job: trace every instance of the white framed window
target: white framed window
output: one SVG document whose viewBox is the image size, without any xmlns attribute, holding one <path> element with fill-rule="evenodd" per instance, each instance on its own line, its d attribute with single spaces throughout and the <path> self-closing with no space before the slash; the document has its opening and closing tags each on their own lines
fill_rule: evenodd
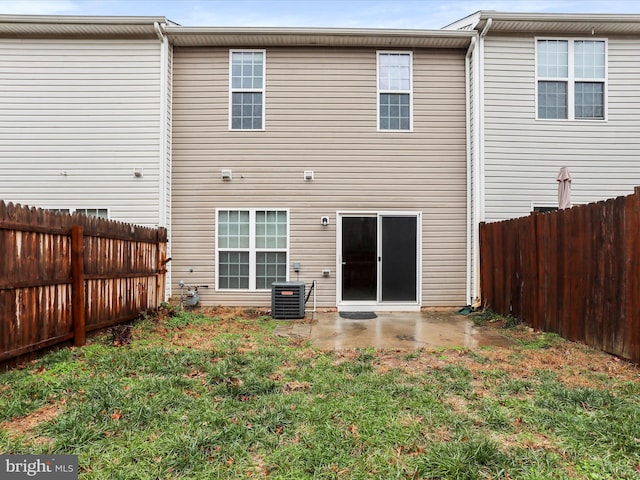
<svg viewBox="0 0 640 480">
<path fill-rule="evenodd" d="M 104 208 L 55 208 L 48 210 L 57 213 L 69 214 L 78 213 L 83 214 L 89 216 L 93 216 L 101 218 L 108 219 L 109 217 L 109 213 L 108 209 Z"/>
<path fill-rule="evenodd" d="M 607 108 L 607 42 L 603 39 L 536 39 L 536 118 L 544 120 L 551 119 L 582 120 L 606 120 Z"/>
<path fill-rule="evenodd" d="M 265 130 L 265 90 L 266 50 L 231 50 L 229 62 L 229 124 L 231 130 Z"/>
<path fill-rule="evenodd" d="M 268 290 L 275 281 L 287 281 L 289 249 L 289 210 L 243 209 L 216 209 L 216 269 L 217 275 L 216 290 Z"/>
<path fill-rule="evenodd" d="M 557 205 L 532 203 L 531 212 L 534 213 L 545 213 L 558 211 L 558 207 Z"/>
<path fill-rule="evenodd" d="M 412 78 L 413 60 L 411 52 L 377 51 L 377 95 L 378 131 L 412 131 L 413 125 L 413 96 L 412 91 L 413 85 Z"/>
</svg>

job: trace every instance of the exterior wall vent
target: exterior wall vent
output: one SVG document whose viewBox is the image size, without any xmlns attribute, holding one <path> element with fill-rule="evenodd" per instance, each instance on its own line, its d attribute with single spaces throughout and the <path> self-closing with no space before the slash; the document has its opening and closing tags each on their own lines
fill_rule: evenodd
<svg viewBox="0 0 640 480">
<path fill-rule="evenodd" d="M 272 309 L 271 316 L 275 319 L 299 319 L 304 318 L 305 314 L 304 310 L 305 302 L 305 284 L 302 282 L 274 282 L 272 285 Z"/>
</svg>

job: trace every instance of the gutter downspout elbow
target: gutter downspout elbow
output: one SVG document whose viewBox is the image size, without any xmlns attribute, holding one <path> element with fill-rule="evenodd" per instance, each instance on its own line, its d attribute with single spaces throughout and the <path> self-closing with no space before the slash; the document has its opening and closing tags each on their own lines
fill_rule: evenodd
<svg viewBox="0 0 640 480">
<path fill-rule="evenodd" d="M 162 28 L 158 22 L 154 22 L 154 29 L 161 43 L 163 43 L 165 39 L 164 25 Z"/>
<path fill-rule="evenodd" d="M 472 36 L 471 41 L 466 54 L 466 58 L 469 59 L 474 50 L 477 43 L 477 37 L 473 37 Z"/>
<path fill-rule="evenodd" d="M 488 17 L 487 22 L 484 28 L 480 34 L 480 38 L 484 38 L 492 26 L 493 20 L 492 18 L 489 18 Z"/>
</svg>

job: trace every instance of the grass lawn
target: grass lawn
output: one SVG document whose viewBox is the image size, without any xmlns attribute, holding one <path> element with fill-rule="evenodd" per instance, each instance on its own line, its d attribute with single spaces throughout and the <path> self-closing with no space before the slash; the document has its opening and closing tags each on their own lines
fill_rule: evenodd
<svg viewBox="0 0 640 480">
<path fill-rule="evenodd" d="M 212 309 L 205 315 L 181 312 L 135 323 L 131 344 L 115 346 L 109 333 L 95 336 L 86 347 L 57 350 L 21 368 L 0 375 L 0 453 L 50 453 L 78 455 L 82 479 L 235 479 L 239 478 L 334 479 L 640 479 L 640 369 L 625 362 L 551 335 L 535 333 L 519 326 L 503 330 L 517 345 L 509 348 L 455 349 L 319 351 L 304 341 L 271 335 L 278 322 L 251 312 Z"/>
</svg>

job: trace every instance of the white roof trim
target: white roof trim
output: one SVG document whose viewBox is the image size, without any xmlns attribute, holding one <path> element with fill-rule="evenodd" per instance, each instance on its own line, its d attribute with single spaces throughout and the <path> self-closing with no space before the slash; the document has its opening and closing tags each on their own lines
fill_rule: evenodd
<svg viewBox="0 0 640 480">
<path fill-rule="evenodd" d="M 0 37 L 31 37 L 54 38 L 81 37 L 105 37 L 158 38 L 153 24 L 174 24 L 163 17 L 133 17 L 93 16 L 45 16 L 23 15 L 0 15 Z"/>
<path fill-rule="evenodd" d="M 604 14 L 582 13 L 519 13 L 488 11 L 480 11 L 476 29 L 481 30 L 489 19 L 492 19 L 491 33 L 528 33 L 545 34 L 550 33 L 572 35 L 603 35 L 607 34 L 630 35 L 640 34 L 640 14 Z"/>
<path fill-rule="evenodd" d="M 236 28 L 214 27 L 178 27 L 168 26 L 166 30 L 171 43 L 180 46 L 259 46 L 263 47 L 274 46 L 329 46 L 393 48 L 403 47 L 466 48 L 477 33 L 466 31 L 423 30 L 365 29 L 280 28 Z"/>
</svg>

